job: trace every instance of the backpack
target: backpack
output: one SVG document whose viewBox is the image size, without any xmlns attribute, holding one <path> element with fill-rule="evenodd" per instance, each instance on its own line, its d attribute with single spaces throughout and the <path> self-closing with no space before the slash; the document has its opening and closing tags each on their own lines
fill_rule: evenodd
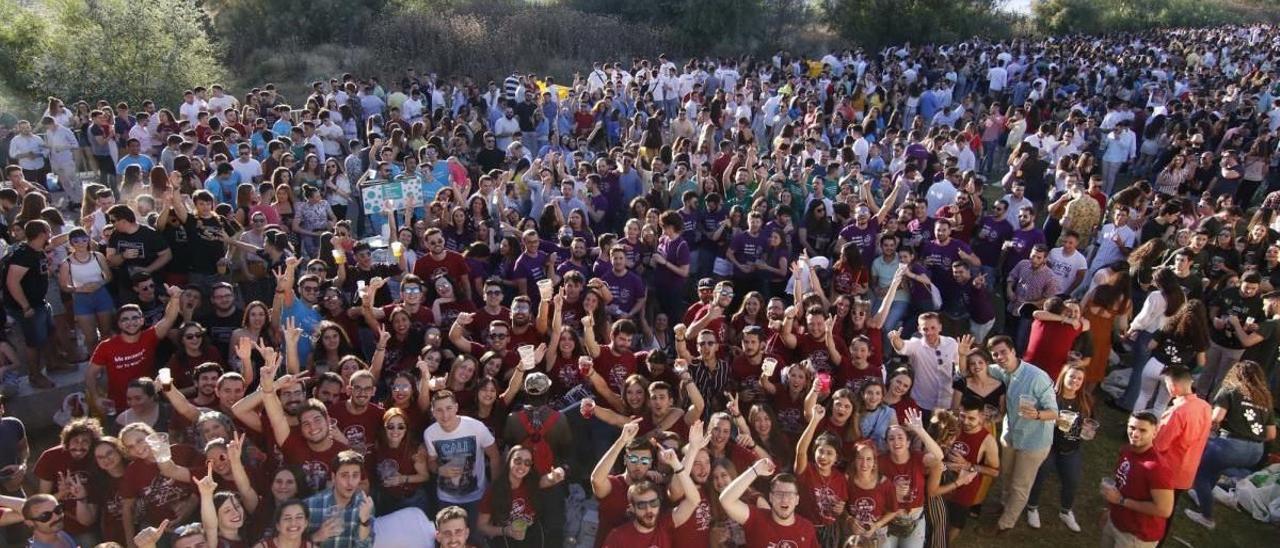
<svg viewBox="0 0 1280 548">
<path fill-rule="evenodd" d="M 528 434 L 520 444 L 529 448 L 533 455 L 533 469 L 540 474 L 545 474 L 551 471 L 555 464 L 554 453 L 548 441 L 547 437 L 562 415 L 559 411 L 552 409 L 545 420 L 541 424 L 539 429 L 532 423 L 530 410 L 526 409 L 515 414 Z"/>
</svg>

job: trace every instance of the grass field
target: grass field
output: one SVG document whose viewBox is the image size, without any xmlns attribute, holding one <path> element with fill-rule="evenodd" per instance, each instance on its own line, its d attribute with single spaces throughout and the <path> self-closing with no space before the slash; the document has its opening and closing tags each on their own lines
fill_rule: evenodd
<svg viewBox="0 0 1280 548">
<path fill-rule="evenodd" d="M 1101 512 L 1106 506 L 1098 491 L 1099 478 L 1112 472 L 1121 446 L 1125 443 L 1124 413 L 1099 404 L 1099 420 L 1103 426 L 1097 438 L 1084 446 L 1085 470 L 1081 487 L 1076 499 L 1074 512 L 1083 531 L 1076 534 L 1067 529 L 1057 517 L 1059 506 L 1059 486 L 1056 476 L 1051 474 L 1040 498 L 1041 529 L 1033 530 L 1026 524 L 1025 515 L 1013 530 L 998 539 L 979 536 L 972 521 L 958 539 L 957 546 L 961 548 L 996 546 L 1018 546 L 1044 548 L 1097 546 L 1100 540 Z M 1182 514 L 1182 510 L 1191 504 L 1187 498 L 1183 498 L 1174 517 L 1172 533 L 1168 547 L 1188 546 L 1196 548 L 1241 547 L 1267 547 L 1280 546 L 1280 528 L 1256 521 L 1244 513 L 1219 505 L 1215 509 L 1216 530 L 1210 531 L 1192 522 Z M 998 485 L 993 485 L 980 523 L 984 525 L 995 522 Z"/>
</svg>

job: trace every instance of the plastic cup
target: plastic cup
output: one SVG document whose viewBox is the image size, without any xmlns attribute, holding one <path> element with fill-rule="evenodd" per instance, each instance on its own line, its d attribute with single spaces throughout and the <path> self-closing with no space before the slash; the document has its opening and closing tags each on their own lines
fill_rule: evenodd
<svg viewBox="0 0 1280 548">
<path fill-rule="evenodd" d="M 1100 426 L 1099 422 L 1093 419 L 1085 419 L 1082 425 L 1081 432 L 1081 438 L 1084 440 L 1091 440 L 1095 438 Z"/>
<path fill-rule="evenodd" d="M 897 500 L 900 504 L 908 501 L 910 497 L 910 491 L 911 483 L 909 478 L 903 477 L 894 478 L 894 483 Z"/>
<path fill-rule="evenodd" d="M 166 367 L 167 368 L 161 368 L 158 372 L 157 379 L 162 386 L 167 387 L 172 383 L 171 369 Z"/>
<path fill-rule="evenodd" d="M 1100 479 L 1100 487 L 1107 488 L 1116 488 L 1116 484 L 1114 478 L 1110 476 L 1105 476 Z"/>
<path fill-rule="evenodd" d="M 529 521 L 523 518 L 514 520 L 510 524 L 514 532 L 518 534 L 522 534 L 527 531 L 530 525 Z"/>
<path fill-rule="evenodd" d="M 762 372 L 765 376 L 769 377 L 773 376 L 775 371 L 778 364 L 777 359 L 770 357 L 766 357 L 763 361 L 762 368 Z"/>
<path fill-rule="evenodd" d="M 346 255 L 344 251 L 340 249 L 332 249 L 332 256 L 335 263 L 339 265 L 345 264 L 346 260 Z"/>
<path fill-rule="evenodd" d="M 1063 432 L 1070 432 L 1079 416 L 1077 412 L 1069 410 L 1059 410 L 1057 421 L 1056 421 L 1058 429 Z"/>
<path fill-rule="evenodd" d="M 395 241 L 390 244 L 391 251 L 394 257 L 398 258 L 403 255 L 403 245 L 400 241 Z"/>
<path fill-rule="evenodd" d="M 578 365 L 580 375 L 584 380 L 588 378 L 593 366 L 592 360 L 588 357 L 584 356 L 579 358 Z"/>
<path fill-rule="evenodd" d="M 995 422 L 999 417 L 999 408 L 996 406 L 987 404 L 989 405 L 984 405 L 983 412 L 985 419 L 989 422 Z"/>
<path fill-rule="evenodd" d="M 151 450 L 156 462 L 167 462 L 171 460 L 169 440 L 167 433 L 154 433 L 147 436 L 144 440 Z"/>
<path fill-rule="evenodd" d="M 533 368 L 535 357 L 535 348 L 531 345 L 523 345 L 517 348 L 517 351 L 520 357 L 522 369 L 527 370 Z"/>
<path fill-rule="evenodd" d="M 596 408 L 596 404 L 593 398 L 588 397 L 580 401 L 580 411 L 583 418 L 589 419 L 593 417 Z"/>
<path fill-rule="evenodd" d="M 818 386 L 819 392 L 825 393 L 829 393 L 831 388 L 832 378 L 830 374 L 826 373 L 819 373 L 817 377 L 818 382 Z"/>
<path fill-rule="evenodd" d="M 554 282 L 549 279 L 542 279 L 537 282 L 537 286 L 539 290 L 541 298 L 545 301 L 551 299 L 553 295 Z"/>
<path fill-rule="evenodd" d="M 1027 395 L 1019 396 L 1019 407 L 1020 411 L 1032 412 L 1036 412 L 1036 398 L 1033 396 Z"/>
</svg>

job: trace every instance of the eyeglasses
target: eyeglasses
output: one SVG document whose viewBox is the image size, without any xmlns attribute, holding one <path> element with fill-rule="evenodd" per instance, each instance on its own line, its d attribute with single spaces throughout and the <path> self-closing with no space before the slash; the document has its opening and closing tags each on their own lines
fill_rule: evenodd
<svg viewBox="0 0 1280 548">
<path fill-rule="evenodd" d="M 392 385 L 391 390 L 397 392 L 407 392 L 412 390 L 412 386 L 404 384 Z"/>
<path fill-rule="evenodd" d="M 34 516 L 30 518 L 33 521 L 43 523 L 49 522 L 56 515 L 64 515 L 64 508 L 63 504 L 59 503 L 50 510 Z"/>
<path fill-rule="evenodd" d="M 659 508 L 661 504 L 661 500 L 657 497 L 652 499 L 631 501 L 631 504 L 638 510 L 643 510 L 653 508 Z"/>
<path fill-rule="evenodd" d="M 488 290 L 490 291 L 485 291 L 485 295 L 488 296 L 500 296 L 504 294 L 501 290 Z"/>
<path fill-rule="evenodd" d="M 636 455 L 627 455 L 626 458 L 628 464 L 632 464 L 651 465 L 653 461 L 652 457 L 644 457 Z"/>
</svg>

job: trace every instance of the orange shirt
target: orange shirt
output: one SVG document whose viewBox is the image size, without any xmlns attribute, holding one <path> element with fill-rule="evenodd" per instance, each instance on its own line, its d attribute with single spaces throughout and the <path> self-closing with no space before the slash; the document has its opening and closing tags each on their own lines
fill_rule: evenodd
<svg viewBox="0 0 1280 548">
<path fill-rule="evenodd" d="M 1162 415 L 1154 446 L 1161 460 L 1173 473 L 1172 489 L 1185 490 L 1191 488 L 1209 435 L 1212 423 L 1212 411 L 1209 404 L 1194 394 L 1188 394 L 1172 402 Z"/>
</svg>

